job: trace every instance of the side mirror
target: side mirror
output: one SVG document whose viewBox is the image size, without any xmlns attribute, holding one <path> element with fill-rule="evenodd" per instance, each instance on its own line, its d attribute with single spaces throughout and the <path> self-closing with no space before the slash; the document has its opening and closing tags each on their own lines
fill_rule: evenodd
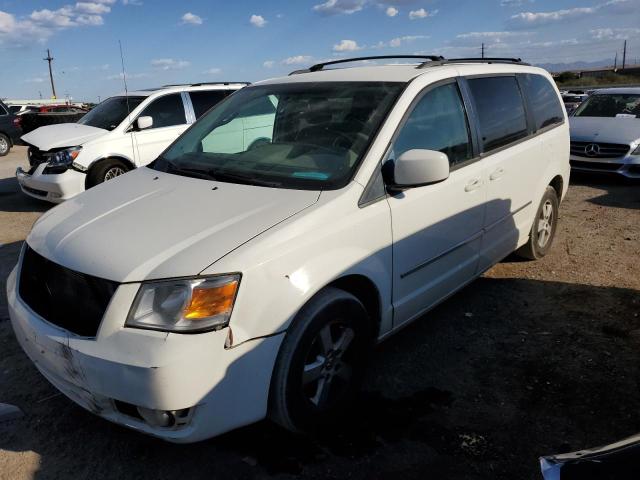
<svg viewBox="0 0 640 480">
<path fill-rule="evenodd" d="M 141 116 L 136 120 L 136 124 L 137 130 L 144 130 L 152 127 L 153 125 L 153 117 L 149 116 Z"/>
<path fill-rule="evenodd" d="M 388 173 L 385 177 L 389 177 L 392 172 L 392 178 L 385 178 L 385 182 L 390 189 L 405 189 L 428 185 L 440 182 L 445 180 L 449 177 L 450 169 L 449 161 L 447 155 L 439 151 L 419 149 L 407 150 L 402 154 L 392 163 L 394 167 L 386 169 Z"/>
</svg>

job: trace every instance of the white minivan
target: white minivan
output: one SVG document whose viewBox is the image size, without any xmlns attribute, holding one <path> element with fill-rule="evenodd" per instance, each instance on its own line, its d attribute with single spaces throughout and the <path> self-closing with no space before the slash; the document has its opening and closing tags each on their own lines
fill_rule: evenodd
<svg viewBox="0 0 640 480">
<path fill-rule="evenodd" d="M 29 146 L 28 152 L 29 170 L 17 169 L 16 176 L 23 192 L 30 196 L 56 203 L 64 201 L 91 187 L 151 162 L 170 144 L 194 122 L 213 106 L 247 83 L 224 83 L 172 85 L 154 89 L 141 90 L 108 98 L 75 123 L 55 124 L 41 127 L 23 136 L 22 141 Z"/>
<path fill-rule="evenodd" d="M 36 223 L 7 282 L 9 312 L 17 339 L 43 375 L 72 400 L 96 414 L 117 423 L 174 442 L 195 442 L 268 417 L 294 432 L 311 430 L 345 409 L 356 390 L 372 346 L 430 310 L 515 250 L 527 259 L 540 259 L 550 250 L 556 230 L 559 204 L 569 184 L 569 127 L 559 94 L 548 72 L 514 60 L 425 57 L 417 64 L 329 68 L 335 61 L 244 88 L 209 111 L 149 165 L 94 188 L 46 213 Z M 228 136 L 229 125 L 240 120 L 251 142 Z M 258 123 L 260 135 L 249 132 Z"/>
</svg>

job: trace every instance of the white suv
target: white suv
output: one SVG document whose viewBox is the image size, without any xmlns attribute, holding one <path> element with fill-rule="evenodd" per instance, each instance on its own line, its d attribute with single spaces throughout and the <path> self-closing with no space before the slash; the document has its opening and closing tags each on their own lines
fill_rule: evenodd
<svg viewBox="0 0 640 480">
<path fill-rule="evenodd" d="M 238 89 L 244 87 L 247 83 L 209 83 L 167 86 L 161 88 L 137 91 L 112 97 L 101 103 L 76 123 L 55 124 L 39 128 L 23 136 L 22 140 L 29 146 L 28 155 L 30 166 L 28 171 L 18 168 L 16 175 L 23 192 L 33 197 L 57 203 L 64 201 L 91 187 L 151 162 L 172 142 L 211 107 Z"/>
<path fill-rule="evenodd" d="M 515 250 L 533 260 L 548 253 L 556 231 L 559 204 L 569 184 L 569 127 L 559 94 L 548 73 L 515 60 L 448 60 L 427 56 L 421 64 L 328 69 L 326 63 L 284 78 L 268 80 L 245 88 L 212 109 L 150 165 L 90 190 L 46 213 L 33 227 L 7 285 L 9 312 L 18 340 L 40 371 L 69 398 L 104 418 L 174 442 L 193 442 L 268 417 L 291 430 L 308 430 L 341 411 L 351 400 L 373 345 L 424 314 Z M 252 141 L 242 142 L 228 133 L 240 127 Z"/>
</svg>

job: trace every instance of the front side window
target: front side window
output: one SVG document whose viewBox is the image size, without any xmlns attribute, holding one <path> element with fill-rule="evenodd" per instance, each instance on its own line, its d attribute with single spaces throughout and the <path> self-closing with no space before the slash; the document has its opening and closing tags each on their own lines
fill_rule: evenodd
<svg viewBox="0 0 640 480">
<path fill-rule="evenodd" d="M 460 92 L 456 83 L 451 83 L 433 89 L 426 93 L 415 107 L 399 134 L 393 145 L 392 155 L 396 158 L 408 150 L 415 149 L 437 150 L 447 155 L 452 166 L 472 158 L 472 150 L 467 119 Z"/>
<path fill-rule="evenodd" d="M 212 91 L 191 91 L 189 94 L 193 107 L 196 118 L 198 120 L 201 116 L 231 93 L 227 90 L 214 90 Z"/>
<path fill-rule="evenodd" d="M 549 81 L 543 75 L 528 74 L 523 75 L 524 83 L 524 87 L 526 90 L 531 107 L 535 123 L 535 131 L 537 131 L 551 125 L 557 124 L 562 122 L 564 118 L 562 107 L 555 90 Z"/>
<path fill-rule="evenodd" d="M 124 96 L 120 97 L 112 97 L 102 102 L 80 119 L 78 123 L 93 127 L 100 128 L 111 131 L 115 129 L 128 115 L 132 111 L 142 103 L 147 98 L 143 96 L 131 96 L 127 97 Z"/>
<path fill-rule="evenodd" d="M 155 100 L 153 100 L 151 104 L 147 106 L 139 116 L 149 116 L 153 118 L 153 122 L 152 129 L 186 124 L 187 122 L 181 94 L 177 93 L 163 96 Z"/>
<path fill-rule="evenodd" d="M 469 79 L 468 83 L 476 106 L 484 152 L 499 148 L 527 136 L 527 124 L 522 96 L 516 78 L 512 76 L 501 76 L 497 77 L 486 77 Z"/>
<path fill-rule="evenodd" d="M 21 110 L 21 106 L 17 105 L 12 105 L 14 106 L 9 106 L 9 113 L 10 113 L 14 114 L 19 112 Z M 0 115 L 2 111 L 2 108 L 0 105 Z"/>
<path fill-rule="evenodd" d="M 152 166 L 158 170 L 228 182 L 313 190 L 342 188 L 349 181 L 386 115 L 403 88 L 404 83 L 366 82 L 336 82 L 302 83 L 293 82 L 244 88 L 210 110 L 166 151 Z"/>
<path fill-rule="evenodd" d="M 640 94 L 593 94 L 576 109 L 574 116 L 579 117 L 640 117 Z"/>
</svg>

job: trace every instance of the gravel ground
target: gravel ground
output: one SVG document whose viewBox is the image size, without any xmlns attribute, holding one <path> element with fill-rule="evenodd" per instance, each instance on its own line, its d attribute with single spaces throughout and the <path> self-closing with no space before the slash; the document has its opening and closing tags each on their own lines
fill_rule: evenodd
<svg viewBox="0 0 640 480">
<path fill-rule="evenodd" d="M 55 478 L 289 478 L 300 475 L 310 478 L 386 479 L 391 478 L 504 479 L 540 479 L 538 457 L 608 443 L 640 431 L 640 274 L 640 186 L 605 178 L 575 177 L 561 210 L 560 229 L 551 253 L 539 263 L 507 259 L 451 299 L 380 346 L 374 359 L 358 411 L 349 424 L 314 440 L 297 439 L 264 422 L 196 445 L 173 445 L 126 430 L 85 412 L 62 396 L 40 376 L 17 345 L 8 322 L 4 293 L 0 294 L 0 401 L 17 405 L 26 413 L 23 418 L 0 424 L 0 479 Z M 22 196 L 12 175 L 17 165 L 24 163 L 24 149 L 17 147 L 9 157 L 0 159 L 0 245 L 0 289 L 15 262 L 20 245 L 35 219 L 50 206 Z"/>
</svg>

